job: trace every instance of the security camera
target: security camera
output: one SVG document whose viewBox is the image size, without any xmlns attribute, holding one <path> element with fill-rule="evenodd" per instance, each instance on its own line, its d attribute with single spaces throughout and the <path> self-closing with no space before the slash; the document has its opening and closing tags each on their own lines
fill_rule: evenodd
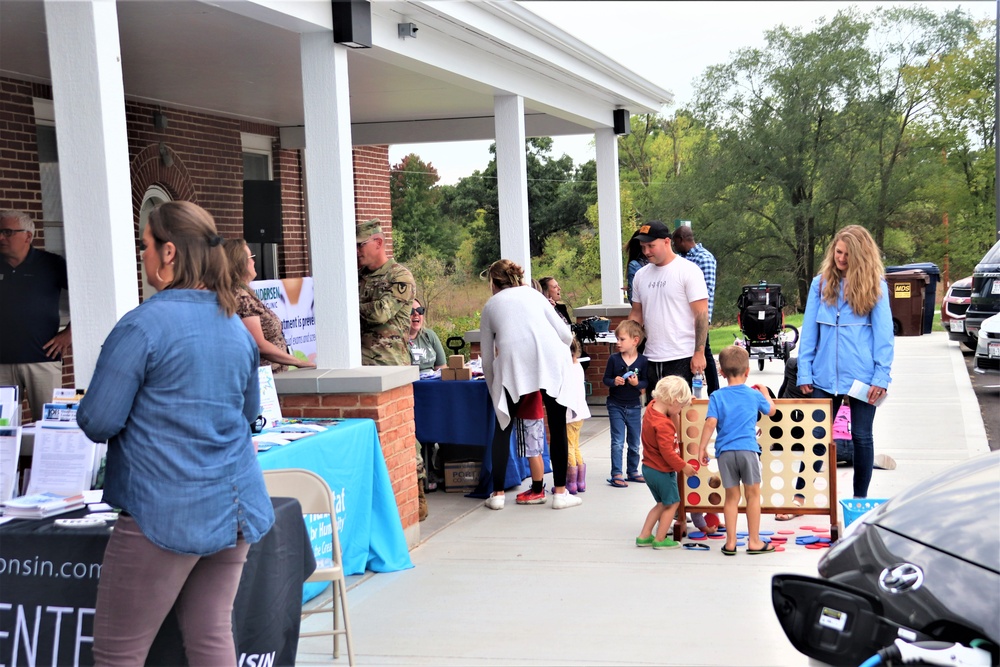
<svg viewBox="0 0 1000 667">
<path fill-rule="evenodd" d="M 416 38 L 418 29 L 414 23 L 398 23 L 398 36 L 401 38 L 407 38 L 405 37 Z"/>
</svg>

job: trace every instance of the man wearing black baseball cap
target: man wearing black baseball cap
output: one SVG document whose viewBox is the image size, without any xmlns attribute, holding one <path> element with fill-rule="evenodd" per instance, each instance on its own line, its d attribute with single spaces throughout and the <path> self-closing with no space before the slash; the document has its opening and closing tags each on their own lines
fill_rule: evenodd
<svg viewBox="0 0 1000 667">
<path fill-rule="evenodd" d="M 690 385 L 695 373 L 704 372 L 706 365 L 705 350 L 708 328 L 708 291 L 703 272 L 696 264 L 675 254 L 671 246 L 671 231 L 662 221 L 652 221 L 639 228 L 636 236 L 649 263 L 636 272 L 633 282 L 632 309 L 629 318 L 644 325 L 647 338 L 644 354 L 649 360 L 647 375 L 648 386 L 654 388 L 659 379 L 668 375 L 677 375 L 685 378 Z M 647 405 L 651 396 L 651 390 L 647 395 Z"/>
</svg>

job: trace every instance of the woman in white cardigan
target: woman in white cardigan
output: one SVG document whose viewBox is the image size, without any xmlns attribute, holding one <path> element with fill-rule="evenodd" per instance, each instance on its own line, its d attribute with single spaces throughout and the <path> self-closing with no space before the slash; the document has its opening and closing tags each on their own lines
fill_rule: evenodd
<svg viewBox="0 0 1000 667">
<path fill-rule="evenodd" d="M 496 421 L 492 449 L 493 495 L 484 503 L 491 509 L 498 510 L 504 507 L 504 483 L 509 456 L 509 445 L 513 422 L 521 397 L 541 390 L 550 431 L 550 454 L 555 492 L 552 505 L 555 510 L 583 504 L 581 498 L 569 494 L 565 488 L 568 453 L 566 426 L 566 409 L 580 406 L 571 405 L 573 393 L 564 388 L 564 373 L 572 362 L 569 345 L 572 340 L 572 332 L 544 296 L 530 286 L 523 285 L 523 268 L 509 260 L 499 260 L 490 267 L 488 274 L 493 294 L 482 310 L 480 325 L 483 369 L 496 413 Z"/>
</svg>

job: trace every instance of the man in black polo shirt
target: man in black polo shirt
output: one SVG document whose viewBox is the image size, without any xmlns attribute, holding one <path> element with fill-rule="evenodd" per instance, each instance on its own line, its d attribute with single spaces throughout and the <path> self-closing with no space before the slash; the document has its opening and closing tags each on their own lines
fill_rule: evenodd
<svg viewBox="0 0 1000 667">
<path fill-rule="evenodd" d="M 44 402 L 51 402 L 53 389 L 62 385 L 62 356 L 71 349 L 71 335 L 69 323 L 60 333 L 60 293 L 68 287 L 65 260 L 58 255 L 31 247 L 35 228 L 31 217 L 21 211 L 0 210 L 0 330 L 0 385 L 19 385 L 22 397 L 27 397 L 34 421 L 41 419 Z"/>
</svg>

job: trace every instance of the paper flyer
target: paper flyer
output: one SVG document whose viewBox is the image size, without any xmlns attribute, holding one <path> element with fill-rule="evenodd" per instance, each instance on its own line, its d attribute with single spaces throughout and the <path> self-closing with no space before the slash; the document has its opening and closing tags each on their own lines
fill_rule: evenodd
<svg viewBox="0 0 1000 667">
<path fill-rule="evenodd" d="M 861 401 L 868 402 L 868 394 L 870 389 L 870 385 L 864 383 L 855 379 L 848 393 L 849 396 Z M 881 396 L 873 405 L 877 407 L 881 406 L 884 402 L 888 394 L 886 393 Z"/>
<path fill-rule="evenodd" d="M 17 487 L 17 466 L 20 453 L 21 427 L 6 428 L 0 428 L 0 503 L 14 497 Z"/>
<path fill-rule="evenodd" d="M 281 420 L 282 416 L 278 397 L 271 368 L 267 365 L 258 368 L 259 374 L 261 414 L 266 419 L 265 428 L 274 424 Z"/>
</svg>

